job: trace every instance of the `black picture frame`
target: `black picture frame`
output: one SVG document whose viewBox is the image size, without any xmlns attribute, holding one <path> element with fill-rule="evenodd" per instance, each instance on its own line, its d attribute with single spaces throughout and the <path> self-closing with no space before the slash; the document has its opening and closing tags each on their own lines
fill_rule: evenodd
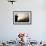
<svg viewBox="0 0 46 46">
<path fill-rule="evenodd" d="M 29 25 L 32 24 L 32 11 L 13 11 L 13 23 L 14 25 Z M 26 18 L 24 19 L 24 17 Z M 23 20 L 22 17 L 23 17 Z M 20 16 L 21 15 L 21 16 Z M 27 17 L 26 17 L 27 16 Z M 20 18 L 21 18 L 21 19 Z M 20 19 L 20 20 L 19 20 Z"/>
</svg>

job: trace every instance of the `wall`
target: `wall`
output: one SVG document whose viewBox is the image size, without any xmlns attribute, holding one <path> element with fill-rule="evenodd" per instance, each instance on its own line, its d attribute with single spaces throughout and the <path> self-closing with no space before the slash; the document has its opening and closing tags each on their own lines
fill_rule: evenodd
<svg viewBox="0 0 46 46">
<path fill-rule="evenodd" d="M 45 16 L 46 17 L 45 15 L 46 15 L 45 11 L 46 11 L 43 6 L 45 5 L 44 2 L 45 0 L 44 1 L 40 0 L 17 0 L 16 3 L 13 4 L 13 5 L 9 2 L 6 0 L 0 0 L 0 40 L 12 40 L 10 39 L 14 40 L 17 36 L 17 35 L 19 32 L 23 32 L 31 34 L 31 38 L 34 40 L 40 41 L 41 40 L 45 40 L 46 38 L 44 38 L 46 34 L 45 31 L 46 33 L 45 29 L 46 30 L 46 28 L 44 27 L 46 27 L 45 23 L 46 25 L 45 18 L 46 20 Z M 14 25 L 13 22 L 13 11 L 18 11 L 16 10 L 21 11 L 19 10 L 23 11 L 21 10 L 25 11 L 24 10 L 28 11 L 32 11 L 32 25 Z M 44 14 L 44 13 L 45 13 L 45 14 Z"/>
</svg>

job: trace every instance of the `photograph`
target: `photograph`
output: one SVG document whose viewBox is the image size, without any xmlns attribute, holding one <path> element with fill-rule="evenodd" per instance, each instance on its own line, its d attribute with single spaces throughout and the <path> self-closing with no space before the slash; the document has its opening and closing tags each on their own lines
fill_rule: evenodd
<svg viewBox="0 0 46 46">
<path fill-rule="evenodd" d="M 13 11 L 13 24 L 26 24 L 24 25 L 28 24 L 32 24 L 32 12 L 30 11 Z"/>
</svg>

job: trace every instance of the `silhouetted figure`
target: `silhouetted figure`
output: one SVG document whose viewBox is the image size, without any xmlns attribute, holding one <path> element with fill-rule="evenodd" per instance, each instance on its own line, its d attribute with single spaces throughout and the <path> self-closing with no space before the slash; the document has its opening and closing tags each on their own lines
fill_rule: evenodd
<svg viewBox="0 0 46 46">
<path fill-rule="evenodd" d="M 15 18 L 15 22 L 17 22 L 18 17 L 16 13 Z"/>
</svg>

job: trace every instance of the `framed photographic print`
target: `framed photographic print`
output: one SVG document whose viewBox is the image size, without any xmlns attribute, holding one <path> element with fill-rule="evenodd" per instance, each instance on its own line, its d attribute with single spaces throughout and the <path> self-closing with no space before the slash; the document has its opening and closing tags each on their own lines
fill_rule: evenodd
<svg viewBox="0 0 46 46">
<path fill-rule="evenodd" d="M 32 24 L 32 12 L 30 11 L 13 11 L 13 24 L 18 25 L 27 25 Z"/>
</svg>

